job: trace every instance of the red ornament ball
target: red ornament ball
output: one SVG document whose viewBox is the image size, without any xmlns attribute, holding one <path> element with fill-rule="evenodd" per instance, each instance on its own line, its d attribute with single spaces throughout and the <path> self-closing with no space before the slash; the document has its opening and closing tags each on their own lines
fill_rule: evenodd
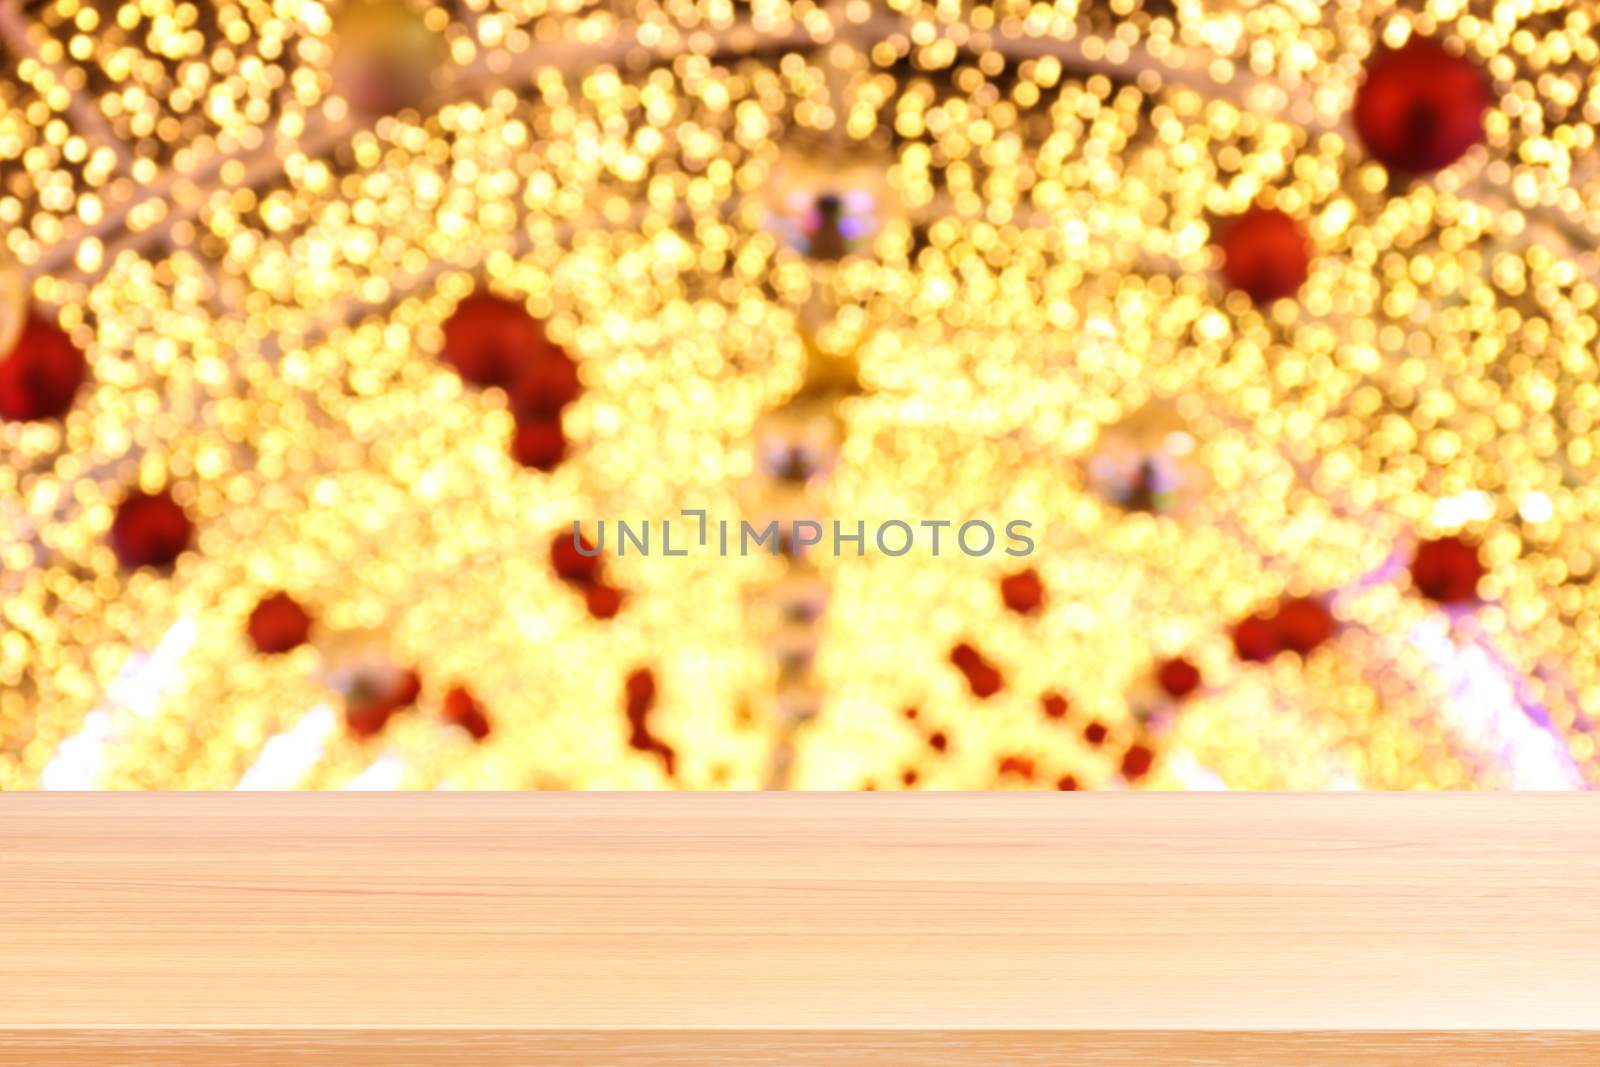
<svg viewBox="0 0 1600 1067">
<path fill-rule="evenodd" d="M 312 619 L 306 610 L 295 600 L 286 593 L 278 592 L 262 599 L 251 613 L 247 627 L 248 636 L 256 649 L 263 654 L 277 654 L 286 652 L 303 644 L 308 640 Z"/>
<path fill-rule="evenodd" d="M 442 710 L 445 721 L 464 730 L 477 741 L 483 741 L 491 732 L 491 725 L 484 709 L 467 688 L 457 685 L 445 695 Z"/>
<path fill-rule="evenodd" d="M 346 730 L 354 737 L 364 740 L 374 736 L 381 732 L 397 709 L 380 700 L 353 700 L 348 702 L 346 708 Z"/>
<path fill-rule="evenodd" d="M 1256 207 L 1247 211 L 1228 224 L 1220 243 L 1223 254 L 1222 273 L 1228 287 L 1244 291 L 1257 305 L 1296 295 L 1308 276 L 1310 259 L 1309 243 L 1298 223 L 1281 210 Z"/>
<path fill-rule="evenodd" d="M 669 778 L 675 773 L 676 755 L 675 749 L 652 732 L 648 719 L 656 700 L 656 680 L 649 668 L 639 668 L 632 672 L 625 681 L 625 710 L 630 726 L 628 742 L 633 749 L 659 757 Z"/>
<path fill-rule="evenodd" d="M 971 644 L 961 643 L 952 648 L 949 659 L 964 675 L 973 694 L 981 699 L 986 699 L 1003 688 L 1003 678 L 999 670 L 991 664 Z"/>
<path fill-rule="evenodd" d="M 1044 591 L 1041 580 L 1037 572 L 1031 568 L 1003 578 L 999 584 L 1003 600 L 1007 608 L 1020 614 L 1030 614 L 1038 610 L 1044 600 Z"/>
<path fill-rule="evenodd" d="M 620 610 L 624 599 L 622 591 L 595 581 L 585 587 L 584 592 L 586 607 L 591 616 L 599 620 L 608 620 L 614 617 Z"/>
<path fill-rule="evenodd" d="M 421 692 L 421 678 L 414 670 L 385 670 L 374 675 L 361 678 L 346 696 L 346 727 L 351 735 L 363 740 L 380 734 L 393 716 L 417 700 Z"/>
<path fill-rule="evenodd" d="M 414 703 L 421 696 L 422 682 L 420 676 L 415 670 L 403 670 L 398 675 L 389 694 L 390 699 L 398 709 Z"/>
<path fill-rule="evenodd" d="M 1234 628 L 1232 636 L 1236 652 L 1240 659 L 1247 662 L 1264 662 L 1271 659 L 1281 648 L 1278 632 L 1272 621 L 1260 615 L 1253 615 L 1239 622 Z"/>
<path fill-rule="evenodd" d="M 166 490 L 150 493 L 134 490 L 127 495 L 119 505 L 110 530 L 111 547 L 123 566 L 129 568 L 170 566 L 189 548 L 193 534 L 193 526 L 183 509 Z"/>
<path fill-rule="evenodd" d="M 1141 778 L 1148 773 L 1154 761 L 1154 753 L 1147 747 L 1136 743 L 1125 752 L 1121 767 L 1122 776 L 1130 782 Z"/>
<path fill-rule="evenodd" d="M 575 542 L 573 532 L 565 531 L 556 536 L 551 545 L 550 556 L 552 568 L 561 580 L 574 583 L 587 584 L 597 580 L 600 563 L 600 556 L 592 542 L 580 532 Z"/>
<path fill-rule="evenodd" d="M 1420 542 L 1416 549 L 1411 566 L 1412 582 L 1422 595 L 1442 604 L 1456 604 L 1477 600 L 1477 587 L 1486 570 L 1479 557 L 1477 547 L 1457 535 Z"/>
<path fill-rule="evenodd" d="M 1484 113 L 1491 103 L 1489 86 L 1482 72 L 1469 60 L 1452 54 L 1431 39 L 1413 36 L 1400 50 L 1381 50 L 1369 60 L 1364 81 L 1356 93 L 1353 118 L 1357 133 L 1370 155 L 1392 169 L 1412 173 L 1428 173 L 1450 165 L 1484 137 Z"/>
<path fill-rule="evenodd" d="M 567 442 L 561 422 L 558 418 L 520 424 L 514 429 L 510 450 L 512 457 L 523 466 L 544 472 L 554 470 L 566 458 Z"/>
<path fill-rule="evenodd" d="M 1030 781 L 1034 779 L 1036 772 L 1036 766 L 1034 760 L 1029 757 L 1021 755 L 1007 755 L 997 762 L 997 774 L 1002 777 L 1010 775 Z"/>
<path fill-rule="evenodd" d="M 1050 692 L 1042 695 L 1041 700 L 1042 711 L 1047 718 L 1054 720 L 1064 719 L 1069 709 L 1069 701 L 1059 693 Z"/>
<path fill-rule="evenodd" d="M 1331 638 L 1336 627 L 1333 617 L 1325 606 L 1319 602 L 1308 598 L 1292 598 L 1281 603 L 1271 621 L 1276 632 L 1278 644 L 1281 648 L 1305 655 Z"/>
<path fill-rule="evenodd" d="M 84 355 L 57 325 L 35 314 L 30 314 L 14 347 L 0 362 L 0 418 L 19 421 L 55 419 L 66 415 L 87 375 L 87 362 Z"/>
<path fill-rule="evenodd" d="M 624 681 L 626 718 L 635 726 L 642 725 L 647 714 L 654 706 L 657 693 L 657 687 L 653 672 L 647 666 L 632 671 Z"/>
<path fill-rule="evenodd" d="M 444 324 L 443 359 L 455 369 L 462 379 L 474 385 L 510 387 L 531 367 L 547 359 L 566 360 L 566 356 L 546 338 L 542 326 L 521 303 L 479 291 L 463 300 Z"/>
<path fill-rule="evenodd" d="M 1185 658 L 1172 658 L 1161 664 L 1157 672 L 1157 682 L 1167 694 L 1175 699 L 1181 699 L 1191 694 L 1199 688 L 1202 680 L 1200 670 Z"/>
<path fill-rule="evenodd" d="M 555 349 L 530 363 L 515 380 L 508 392 L 511 410 L 518 423 L 524 423 L 558 419 L 563 409 L 577 399 L 582 389 L 576 365 L 565 353 Z"/>
</svg>

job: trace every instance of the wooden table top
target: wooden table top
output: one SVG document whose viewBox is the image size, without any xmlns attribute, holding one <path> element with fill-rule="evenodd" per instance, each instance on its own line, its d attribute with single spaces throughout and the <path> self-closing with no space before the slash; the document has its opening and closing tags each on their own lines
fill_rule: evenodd
<svg viewBox="0 0 1600 1067">
<path fill-rule="evenodd" d="M 283 1063 L 380 1063 L 1062 1063 L 1600 1063 L 1600 800 L 1558 795 L 1371 795 L 931 794 L 452 794 L 10 795 L 0 798 L 0 1063 Z"/>
</svg>

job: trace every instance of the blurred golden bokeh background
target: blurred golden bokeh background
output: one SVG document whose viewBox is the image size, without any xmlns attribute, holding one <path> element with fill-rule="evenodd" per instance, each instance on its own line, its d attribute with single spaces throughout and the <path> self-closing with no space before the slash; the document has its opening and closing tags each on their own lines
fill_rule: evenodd
<svg viewBox="0 0 1600 1067">
<path fill-rule="evenodd" d="M 0 409 L 0 788 L 1122 788 L 1349 789 L 1578 788 L 1600 781 L 1597 557 L 1600 37 L 1596 3 L 1118 0 L 1108 2 L 412 0 L 0 0 Z M 576 573 L 554 546 L 574 522 L 675 520 L 687 508 L 736 523 L 801 518 L 867 524 L 867 552 L 603 554 L 599 574 Z M 880 522 L 1031 521 L 1033 555 L 875 551 Z"/>
</svg>

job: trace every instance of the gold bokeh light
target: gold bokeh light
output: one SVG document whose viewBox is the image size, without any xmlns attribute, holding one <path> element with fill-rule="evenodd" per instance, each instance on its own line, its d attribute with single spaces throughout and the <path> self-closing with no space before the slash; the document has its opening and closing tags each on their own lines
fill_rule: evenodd
<svg viewBox="0 0 1600 1067">
<path fill-rule="evenodd" d="M 89 380 L 62 421 L 0 422 L 0 790 L 47 786 L 64 765 L 110 788 L 232 788 L 290 737 L 310 755 L 277 784 L 331 789 L 364 780 L 415 788 L 992 788 L 996 787 L 1479 788 L 1600 783 L 1594 733 L 1600 706 L 1600 454 L 1597 5 L 1509 0 L 1039 3 L 513 0 L 390 6 L 442 42 L 440 65 L 414 104 L 372 115 L 341 94 L 337 2 L 51 1 L 25 4 L 0 35 L 0 252 L 89 358 Z M 767 556 L 609 559 L 624 609 L 601 620 L 550 570 L 548 544 L 575 519 L 752 518 L 761 429 L 828 359 L 850 364 L 857 383 L 824 403 L 838 427 L 836 464 L 795 499 L 825 520 L 1028 518 L 1039 535 L 1040 610 L 1008 611 L 997 584 L 1019 564 L 1002 556 L 822 554 L 804 567 Z M 523 303 L 579 365 L 584 395 L 562 417 L 571 452 L 553 472 L 524 469 L 506 451 L 514 420 L 500 389 L 469 389 L 438 357 L 450 312 L 480 287 Z M 1492 90 L 1482 143 L 1437 173 L 1408 177 L 1370 158 L 1348 118 L 1368 55 L 1429 36 L 1481 67 Z M 1090 466 L 1118 432 L 1154 410 L 1170 421 L 1203 485 L 1171 513 L 1126 508 L 1098 489 Z M 1299 295 L 1260 306 L 1219 280 L 1222 225 L 1257 204 L 1295 218 L 1313 250 Z M 778 195 L 831 174 L 870 175 L 864 234 L 839 258 L 809 256 L 775 220 Z M 169 489 L 195 522 L 196 542 L 169 573 L 123 569 L 105 540 L 117 500 L 133 485 Z M 373 648 L 422 677 L 422 697 L 374 740 L 347 735 L 330 665 Z M 1286 595 L 1325 597 L 1339 631 L 1314 653 L 1241 663 L 1228 636 L 1235 621 Z M 1448 611 L 1416 594 L 1405 567 L 1416 541 L 1456 533 L 1481 547 L 1481 603 Z M 281 588 L 312 609 L 318 639 L 280 657 L 255 654 L 243 633 L 256 601 Z M 630 742 L 625 679 L 647 665 L 658 683 L 651 728 L 676 752 L 675 768 Z M 785 589 L 803 579 L 826 598 L 798 665 L 784 663 Z M 454 685 L 468 685 L 495 722 L 479 744 L 436 713 Z M 1199 666 L 1205 685 L 1176 708 L 1151 682 L 1156 663 L 1178 655 Z M 1005 687 L 980 699 L 948 658 L 961 641 L 979 647 Z M 818 704 L 797 716 L 782 695 L 797 670 Z M 1136 746 L 1155 753 L 1149 774 L 1124 773 Z"/>
</svg>

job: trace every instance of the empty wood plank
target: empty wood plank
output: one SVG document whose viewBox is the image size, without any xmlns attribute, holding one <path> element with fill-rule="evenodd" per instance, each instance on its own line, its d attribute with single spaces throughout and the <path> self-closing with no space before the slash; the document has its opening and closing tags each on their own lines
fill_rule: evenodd
<svg viewBox="0 0 1600 1067">
<path fill-rule="evenodd" d="M 441 1063 L 470 1045 L 472 1063 L 823 1062 L 923 1063 L 1072 1062 L 1398 1064 L 1436 1062 L 1599 1062 L 1600 806 L 1585 796 L 1513 795 L 1158 796 L 1145 794 L 831 795 L 776 794 L 10 795 L 0 799 L 0 1064 L 37 1052 L 52 1063 L 267 1062 L 297 1040 L 304 1056 L 355 1064 L 350 1048 L 410 1048 L 404 1062 Z"/>
<path fill-rule="evenodd" d="M 470 1030 L 413 1030 L 49 1031 L 0 1031 L 0 1063 L 48 1064 L 55 1067 L 387 1067 L 656 1067 L 666 1064 L 723 1067 L 1061 1067 L 1437 1067 L 1593 1067 L 1600 1059 L 1600 1034 L 1561 1032 L 1410 1032 L 1008 1031 L 488 1031 Z"/>
</svg>

